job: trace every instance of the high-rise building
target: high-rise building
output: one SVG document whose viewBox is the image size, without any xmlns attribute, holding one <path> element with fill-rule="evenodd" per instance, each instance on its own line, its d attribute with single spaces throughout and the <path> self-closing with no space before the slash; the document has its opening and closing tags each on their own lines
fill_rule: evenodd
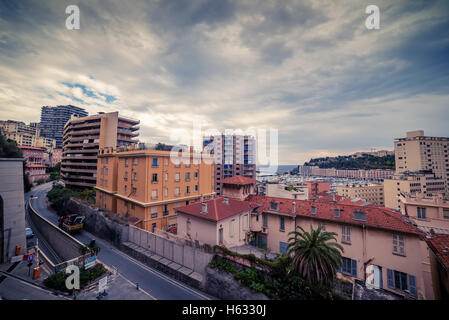
<svg viewBox="0 0 449 320">
<path fill-rule="evenodd" d="M 139 140 L 132 139 L 140 135 L 136 132 L 139 128 L 138 125 L 140 121 L 119 116 L 118 112 L 100 113 L 95 115 L 79 118 L 74 116 L 66 123 L 63 133 L 63 145 L 61 171 L 61 177 L 65 184 L 74 187 L 95 187 L 97 176 L 97 158 L 99 149 L 106 147 L 110 147 L 114 148 L 137 143 Z"/>
<path fill-rule="evenodd" d="M 407 133 L 405 138 L 399 138 L 395 139 L 394 143 L 396 170 L 397 174 L 408 171 L 431 170 L 435 175 L 442 178 L 445 184 L 445 195 L 449 196 L 449 157 L 448 152 L 449 138 L 443 137 L 434 137 L 424 136 L 424 130 L 419 130 L 417 131 L 412 131 Z"/>
<path fill-rule="evenodd" d="M 41 132 L 41 136 L 55 139 L 57 148 L 62 148 L 62 142 L 64 127 L 70 119 L 72 115 L 79 117 L 84 117 L 88 115 L 85 109 L 70 105 L 65 106 L 59 106 L 53 107 L 47 106 L 43 106 L 41 110 L 41 121 L 39 125 Z"/>
<path fill-rule="evenodd" d="M 385 179 L 383 182 L 385 206 L 392 209 L 399 209 L 400 205 L 400 199 L 401 195 L 412 195 L 420 192 L 426 196 L 430 196 L 444 193 L 445 189 L 445 182 L 442 178 L 437 176 L 429 170 L 425 171 L 421 170 L 422 171 L 410 172 L 403 172 L 402 174 L 398 174 L 392 177 L 392 179 Z"/>
<path fill-rule="evenodd" d="M 111 211 L 128 218 L 129 222 L 141 228 L 154 233 L 157 229 L 167 231 L 171 227 L 175 227 L 177 222 L 175 208 L 209 197 L 213 195 L 213 164 L 208 161 L 203 161 L 200 154 L 194 153 L 192 149 L 181 156 L 190 160 L 178 163 L 171 160 L 171 151 L 157 150 L 149 148 L 143 144 L 136 146 L 130 146 L 113 149 L 109 148 L 101 149 L 99 153 L 97 175 L 97 205 L 101 208 Z M 200 160 L 194 162 L 194 158 Z"/>
<path fill-rule="evenodd" d="M 25 146 L 33 147 L 37 146 L 37 142 L 39 138 L 40 134 L 39 128 L 27 125 L 23 122 L 11 120 L 5 121 L 0 121 L 0 133 L 8 139 L 16 141 L 18 145 Z"/>
<path fill-rule="evenodd" d="M 235 176 L 244 176 L 252 179 L 256 179 L 256 142 L 255 138 L 251 136 L 235 135 L 222 135 L 207 137 L 203 138 L 203 146 L 205 147 L 212 143 L 213 143 L 212 153 L 214 154 L 214 169 L 215 173 L 214 178 L 214 187 L 217 194 L 221 194 L 221 184 L 224 179 Z"/>
</svg>

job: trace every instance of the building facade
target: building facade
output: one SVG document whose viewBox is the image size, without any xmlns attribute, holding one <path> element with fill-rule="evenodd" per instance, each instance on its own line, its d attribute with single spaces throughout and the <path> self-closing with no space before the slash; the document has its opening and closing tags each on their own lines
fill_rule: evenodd
<svg viewBox="0 0 449 320">
<path fill-rule="evenodd" d="M 433 228 L 437 231 L 442 230 L 446 230 L 449 235 L 449 201 L 444 199 L 442 195 L 438 194 L 433 196 L 426 196 L 420 192 L 414 195 L 400 195 L 400 210 L 403 215 L 409 217 L 417 225 L 428 229 Z"/>
<path fill-rule="evenodd" d="M 98 153 L 101 148 L 110 147 L 114 148 L 138 143 L 134 138 L 138 136 L 137 132 L 139 121 L 119 116 L 118 112 L 112 112 L 110 113 L 102 113 L 82 118 L 74 117 L 68 121 L 64 129 L 61 170 L 61 176 L 63 181 L 66 185 L 78 188 L 95 187 L 97 180 L 97 157 Z"/>
<path fill-rule="evenodd" d="M 384 192 L 385 206 L 389 208 L 399 210 L 400 206 L 400 195 L 421 193 L 427 196 L 430 196 L 443 193 L 445 192 L 445 183 L 443 179 L 437 176 L 430 171 L 418 171 L 416 172 L 405 172 L 396 175 L 391 179 L 385 179 L 383 182 Z"/>
<path fill-rule="evenodd" d="M 88 115 L 85 109 L 70 105 L 64 106 L 55 106 L 57 107 L 43 106 L 41 109 L 41 115 L 39 127 L 41 131 L 41 136 L 43 137 L 55 139 L 57 148 L 62 148 L 63 134 L 64 128 L 66 124 L 70 119 L 72 115 L 79 117 L 84 117 Z"/>
<path fill-rule="evenodd" d="M 361 184 L 355 185 L 349 185 L 337 186 L 337 194 L 344 197 L 349 198 L 359 198 L 380 206 L 384 206 L 384 193 L 382 184 L 371 184 L 359 185 Z"/>
<path fill-rule="evenodd" d="M 351 282 L 357 279 L 365 282 L 367 278 L 367 266 L 371 266 L 376 270 L 375 281 L 378 287 L 409 298 L 422 299 L 434 299 L 434 294 L 431 267 L 429 261 L 428 248 L 422 232 L 410 223 L 400 213 L 373 205 L 364 206 L 343 204 L 330 200 L 325 201 L 299 200 L 251 195 L 240 201 L 243 190 L 227 192 L 228 186 L 223 184 L 223 192 L 228 198 L 227 202 L 231 204 L 231 199 L 237 201 L 232 208 L 243 208 L 246 201 L 248 206 L 243 210 L 225 210 L 218 206 L 215 208 L 217 215 L 224 214 L 226 219 L 211 221 L 208 210 L 199 203 L 179 208 L 183 213 L 183 226 L 179 226 L 183 237 L 188 233 L 184 230 L 204 230 L 203 233 L 195 231 L 194 236 L 200 238 L 205 242 L 217 243 L 230 247 L 241 245 L 243 238 L 245 243 L 267 249 L 271 252 L 287 254 L 289 234 L 299 226 L 308 231 L 312 226 L 315 230 L 320 225 L 327 231 L 337 233 L 337 242 L 343 246 L 343 263 L 340 267 L 338 276 Z M 220 243 L 221 233 L 229 237 Z M 222 205 L 224 200 L 220 197 L 217 201 Z M 251 216 L 247 222 L 246 218 L 248 212 Z M 236 200 L 234 195 L 240 195 Z M 233 239 L 228 236 L 235 235 Z"/>
<path fill-rule="evenodd" d="M 23 172 L 23 159 L 7 158 L 0 158 L 0 181 L 9 183 L 0 183 L 0 264 L 7 263 L 16 253 L 16 246 L 20 246 L 20 254 L 26 253 L 25 222 L 24 199 Z"/>
<path fill-rule="evenodd" d="M 130 146 L 114 149 L 108 148 L 100 150 L 98 157 L 97 180 L 97 205 L 101 208 L 115 212 L 124 217 L 132 217 L 137 221 L 136 226 L 151 232 L 158 230 L 166 230 L 170 227 L 175 226 L 177 222 L 175 208 L 180 207 L 213 195 L 213 165 L 201 160 L 201 154 L 195 153 L 191 150 L 187 156 L 183 154 L 183 162 L 176 164 L 171 158 L 171 152 Z"/>
<path fill-rule="evenodd" d="M 20 149 L 26 162 L 25 173 L 29 173 L 29 179 L 30 183 L 34 183 L 41 180 L 45 180 L 49 178 L 49 176 L 46 172 L 47 165 L 45 165 L 46 154 L 43 148 L 19 146 L 19 150 Z"/>
<path fill-rule="evenodd" d="M 213 149 L 210 149 L 214 155 L 214 159 L 215 163 L 214 168 L 214 186 L 216 194 L 221 194 L 222 181 L 227 178 L 239 175 L 253 179 L 256 179 L 256 140 L 253 136 L 235 135 L 218 135 L 204 138 L 202 146 Z"/>
<path fill-rule="evenodd" d="M 448 152 L 449 138 L 443 137 L 433 137 L 425 136 L 423 130 L 418 130 L 416 131 L 407 132 L 407 133 L 405 138 L 399 138 L 395 139 L 394 143 L 396 170 L 399 173 L 410 171 L 430 170 L 437 176 L 443 178 L 445 189 L 445 197 L 449 196 L 449 156 Z"/>
</svg>

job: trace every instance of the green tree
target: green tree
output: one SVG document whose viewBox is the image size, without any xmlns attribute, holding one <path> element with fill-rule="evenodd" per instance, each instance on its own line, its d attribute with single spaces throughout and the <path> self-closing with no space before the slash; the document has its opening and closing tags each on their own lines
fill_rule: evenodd
<svg viewBox="0 0 449 320">
<path fill-rule="evenodd" d="M 310 228 L 310 232 L 306 232 L 302 227 L 297 226 L 296 230 L 289 233 L 288 255 L 292 255 L 293 270 L 310 283 L 315 284 L 330 285 L 335 281 L 337 270 L 342 263 L 342 259 L 341 254 L 344 250 L 342 246 L 336 242 L 336 233 L 324 231 L 322 225 L 316 229 Z"/>
</svg>

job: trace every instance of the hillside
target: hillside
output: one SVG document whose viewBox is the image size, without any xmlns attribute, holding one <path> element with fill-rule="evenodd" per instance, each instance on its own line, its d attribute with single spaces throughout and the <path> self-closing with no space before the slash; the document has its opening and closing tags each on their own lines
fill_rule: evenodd
<svg viewBox="0 0 449 320">
<path fill-rule="evenodd" d="M 328 157 L 320 158 L 314 158 L 303 164 L 310 166 L 317 166 L 321 168 L 351 169 L 395 169 L 395 159 L 394 155 L 389 155 L 381 157 L 370 155 L 363 155 L 363 156 L 356 158 L 349 156 Z"/>
</svg>

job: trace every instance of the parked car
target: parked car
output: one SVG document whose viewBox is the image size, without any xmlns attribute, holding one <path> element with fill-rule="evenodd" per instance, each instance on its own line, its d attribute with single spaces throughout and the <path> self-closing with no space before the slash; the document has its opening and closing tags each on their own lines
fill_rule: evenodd
<svg viewBox="0 0 449 320">
<path fill-rule="evenodd" d="M 34 236 L 34 234 L 31 228 L 26 228 L 25 233 L 26 233 L 26 237 L 27 239 L 29 238 L 33 238 Z"/>
</svg>

